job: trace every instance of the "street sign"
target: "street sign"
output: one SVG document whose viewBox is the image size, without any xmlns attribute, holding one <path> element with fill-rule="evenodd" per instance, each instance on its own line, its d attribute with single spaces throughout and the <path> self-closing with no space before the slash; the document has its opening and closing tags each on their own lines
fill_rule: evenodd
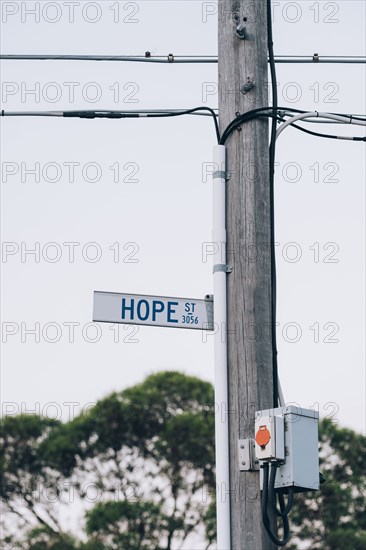
<svg viewBox="0 0 366 550">
<path fill-rule="evenodd" d="M 199 300 L 183 298 L 146 296 L 144 295 L 103 292 L 94 291 L 93 322 L 121 323 L 127 324 L 196 329 L 203 330 L 214 330 L 213 313 L 213 299 L 211 295 Z"/>
</svg>

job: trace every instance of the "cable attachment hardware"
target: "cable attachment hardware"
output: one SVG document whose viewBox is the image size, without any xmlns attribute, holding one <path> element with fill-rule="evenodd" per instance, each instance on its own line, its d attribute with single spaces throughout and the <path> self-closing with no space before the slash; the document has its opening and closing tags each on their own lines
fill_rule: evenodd
<svg viewBox="0 0 366 550">
<path fill-rule="evenodd" d="M 247 82 L 241 88 L 241 92 L 245 95 L 255 87 L 256 83 L 254 80 L 249 77 L 247 77 Z"/>
<path fill-rule="evenodd" d="M 231 273 L 232 273 L 233 269 L 234 268 L 230 265 L 224 264 L 215 264 L 213 267 L 213 272 L 214 274 L 218 272 Z"/>
<path fill-rule="evenodd" d="M 246 26 L 242 23 L 240 23 L 236 28 L 235 33 L 238 38 L 242 40 L 245 40 L 247 37 L 247 31 Z"/>
<path fill-rule="evenodd" d="M 238 453 L 239 467 L 239 471 L 260 471 L 260 466 L 255 454 L 255 444 L 254 439 L 238 439 Z"/>
<path fill-rule="evenodd" d="M 221 179 L 225 180 L 229 179 L 228 176 L 228 175 L 225 171 L 217 170 L 212 174 L 213 179 Z"/>
<path fill-rule="evenodd" d="M 170 53 L 168 56 L 168 62 L 174 62 L 174 55 Z"/>
<path fill-rule="evenodd" d="M 314 63 L 318 63 L 319 61 L 319 55 L 318 53 L 314 53 L 313 56 L 313 61 Z"/>
</svg>

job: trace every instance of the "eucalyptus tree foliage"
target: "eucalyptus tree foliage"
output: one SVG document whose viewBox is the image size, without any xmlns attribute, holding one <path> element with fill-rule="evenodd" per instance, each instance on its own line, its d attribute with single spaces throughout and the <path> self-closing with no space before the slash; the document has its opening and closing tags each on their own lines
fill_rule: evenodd
<svg viewBox="0 0 366 550">
<path fill-rule="evenodd" d="M 40 449 L 44 441 L 48 439 L 53 432 L 59 428 L 60 423 L 54 420 L 33 415 L 25 415 L 15 417 L 9 416 L 1 419 L 0 426 L 0 495 L 2 510 L 2 527 L 6 532 L 7 523 L 11 522 L 13 529 L 18 530 L 32 526 L 40 525 L 55 533 L 59 531 L 60 527 L 50 496 L 59 498 L 58 489 L 63 478 L 62 473 L 57 469 L 51 470 Z M 47 498 L 43 497 L 47 494 Z"/>
<path fill-rule="evenodd" d="M 215 411 L 212 384 L 177 372 L 162 372 L 148 377 L 144 382 L 102 399 L 87 412 L 66 423 L 34 415 L 10 416 L 0 420 L 0 493 L 3 523 L 2 550 L 168 550 L 179 547 L 182 543 L 191 548 L 214 548 L 216 536 L 214 451 L 214 429 Z M 290 518 L 293 536 L 288 548 L 315 550 L 360 550 L 366 548 L 366 483 L 364 461 L 366 453 L 366 438 L 349 429 L 340 427 L 329 418 L 320 422 L 320 468 L 326 479 L 319 492 L 296 495 Z M 79 530 L 71 529 L 64 516 L 79 514 Z"/>
<path fill-rule="evenodd" d="M 332 419 L 323 419 L 319 426 L 319 443 L 320 469 L 326 479 L 319 492 L 296 495 L 294 508 L 290 516 L 294 526 L 293 530 L 296 534 L 295 540 L 302 541 L 301 548 L 306 548 L 310 550 L 363 550 L 366 546 L 366 472 L 364 460 L 366 455 L 366 438 L 350 429 L 342 428 Z M 298 545 L 295 541 L 290 548 L 297 549 Z"/>
<path fill-rule="evenodd" d="M 33 468 L 36 480 L 42 476 L 43 485 L 57 481 L 59 501 L 51 503 L 47 501 L 40 504 L 54 514 L 45 522 L 41 521 L 42 514 L 35 523 L 20 510 L 23 526 L 45 528 L 36 536 L 49 537 L 57 543 L 60 534 L 65 533 L 60 518 L 53 524 L 53 516 L 62 515 L 61 501 L 70 501 L 69 505 L 82 503 L 86 515 L 83 527 L 88 537 L 88 544 L 96 544 L 102 540 L 108 548 L 169 548 L 186 540 L 193 533 L 200 532 L 201 540 L 205 533 L 204 517 L 215 490 L 214 463 L 214 413 L 213 390 L 211 384 L 176 372 L 163 372 L 149 377 L 142 383 L 102 399 L 91 410 L 62 425 L 35 416 L 32 420 L 45 428 L 35 438 L 28 431 L 29 416 L 8 419 L 15 422 L 14 428 L 25 435 L 25 441 L 36 458 L 33 466 L 28 465 L 25 457 L 25 468 Z M 12 499 L 12 489 L 10 485 L 2 496 L 7 515 L 16 513 L 9 505 Z M 95 520 L 102 516 L 106 523 L 104 527 Z M 18 438 L 14 442 L 13 454 L 17 454 Z M 24 468 L 18 471 L 21 480 L 24 476 Z"/>
</svg>

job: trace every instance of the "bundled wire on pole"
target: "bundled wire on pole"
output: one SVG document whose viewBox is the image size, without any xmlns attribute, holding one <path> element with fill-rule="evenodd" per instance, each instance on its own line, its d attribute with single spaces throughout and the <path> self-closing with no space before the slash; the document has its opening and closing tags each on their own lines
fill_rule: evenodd
<svg viewBox="0 0 366 550">
<path fill-rule="evenodd" d="M 77 118 L 93 120 L 99 118 L 113 119 L 146 118 L 168 118 L 187 115 L 192 116 L 208 116 L 213 118 L 216 136 L 219 144 L 223 145 L 232 133 L 242 125 L 252 120 L 264 118 L 276 118 L 278 122 L 286 123 L 286 127 L 290 126 L 299 130 L 318 137 L 359 141 L 366 141 L 366 137 L 354 136 L 339 136 L 311 131 L 295 124 L 294 115 L 306 115 L 295 119 L 301 122 L 310 123 L 347 124 L 366 125 L 366 115 L 359 115 L 335 113 L 322 113 L 310 112 L 284 107 L 277 107 L 277 117 L 275 117 L 272 107 L 265 107 L 252 110 L 237 116 L 220 135 L 218 124 L 218 116 L 216 110 L 209 107 L 203 106 L 190 109 L 170 109 L 132 110 L 128 111 L 114 110 L 85 110 L 31 111 L 0 111 L 0 117 L 44 117 Z"/>
</svg>

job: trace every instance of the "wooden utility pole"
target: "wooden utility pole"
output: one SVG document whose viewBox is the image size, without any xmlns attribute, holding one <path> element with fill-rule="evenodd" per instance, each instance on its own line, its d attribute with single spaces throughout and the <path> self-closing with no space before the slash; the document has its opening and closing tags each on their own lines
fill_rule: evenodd
<svg viewBox="0 0 366 550">
<path fill-rule="evenodd" d="M 226 142 L 229 179 L 227 185 L 227 262 L 234 270 L 227 276 L 228 292 L 228 374 L 229 396 L 231 534 L 231 550 L 273 550 L 275 547 L 268 537 L 263 526 L 260 502 L 259 471 L 239 471 L 238 439 L 254 438 L 254 418 L 256 410 L 271 408 L 273 404 L 272 349 L 271 330 L 270 186 L 269 181 L 269 136 L 267 119 L 257 119 L 242 125 L 241 131 L 235 130 Z M 267 0 L 219 0 L 219 113 L 221 133 L 236 116 L 256 108 L 268 106 Z"/>
</svg>

